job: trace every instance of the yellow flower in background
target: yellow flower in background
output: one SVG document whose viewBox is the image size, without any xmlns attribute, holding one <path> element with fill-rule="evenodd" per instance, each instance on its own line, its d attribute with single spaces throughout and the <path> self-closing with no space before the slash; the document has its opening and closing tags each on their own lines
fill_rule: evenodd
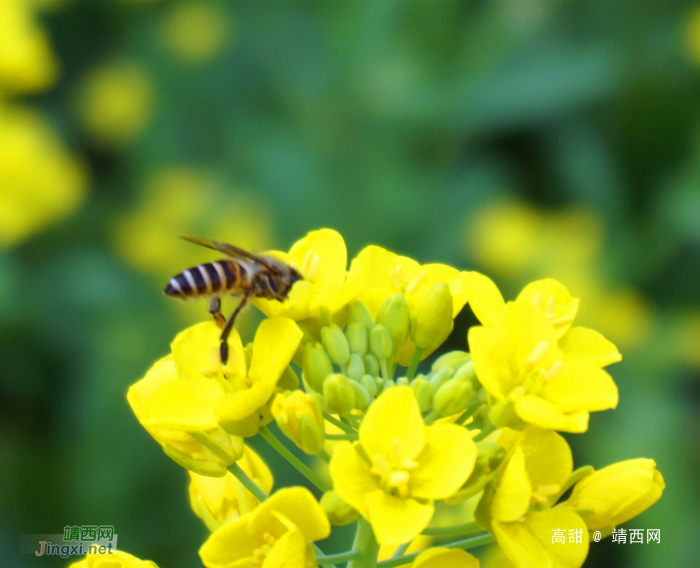
<svg viewBox="0 0 700 568">
<path fill-rule="evenodd" d="M 99 143 L 107 146 L 119 147 L 129 143 L 142 133 L 150 118 L 154 95 L 152 82 L 148 72 L 139 62 L 123 60 L 104 63 L 89 72 L 82 78 L 77 90 L 76 109 L 80 121 L 87 132 Z"/>
<path fill-rule="evenodd" d="M 229 471 L 224 477 L 217 478 L 198 475 L 190 471 L 190 482 L 189 489 L 190 505 L 195 513 L 206 525 L 212 533 L 222 525 L 250 512 L 258 506 L 259 502 Z M 266 464 L 253 450 L 245 446 L 243 456 L 236 462 L 248 476 L 265 494 L 269 495 L 273 485 L 273 476 Z"/>
<path fill-rule="evenodd" d="M 529 427 L 521 434 L 505 430 L 498 441 L 509 449 L 509 455 L 500 471 L 494 492 L 490 497 L 486 519 L 482 519 L 480 523 L 490 525 L 490 530 L 496 538 L 500 548 L 516 568 L 548 567 L 578 568 L 582 565 L 587 555 L 589 542 L 586 525 L 580 517 L 571 511 L 560 508 L 551 509 L 552 499 L 558 495 L 572 472 L 573 462 L 570 450 L 565 440 L 555 432 L 534 427 Z M 553 541 L 552 530 L 562 530 L 566 538 L 564 543 Z M 573 541 L 568 540 L 570 533 L 574 536 Z"/>
<path fill-rule="evenodd" d="M 0 247 L 8 247 L 21 241 L 72 213 L 84 199 L 87 183 L 87 174 L 82 164 L 69 153 L 51 126 L 38 114 L 26 108 L 0 105 Z"/>
<path fill-rule="evenodd" d="M 357 299 L 363 302 L 375 320 L 385 299 L 398 294 L 403 294 L 408 304 L 412 327 L 412 337 L 401 346 L 396 346 L 395 359 L 404 366 L 409 366 L 416 347 L 415 336 L 416 320 L 429 295 L 437 296 L 438 291 L 435 287 L 444 283 L 448 288 L 439 292 L 450 296 L 452 320 L 458 314 L 468 301 L 462 284 L 463 274 L 456 269 L 444 264 L 429 264 L 421 265 L 413 259 L 395 254 L 378 246 L 370 245 L 362 250 L 352 261 L 348 275 L 348 281 L 357 291 Z M 421 359 L 430 355 L 437 345 L 427 343 Z M 426 312 L 435 313 L 435 307 L 431 305 Z M 447 330 L 448 335 L 451 329 Z"/>
<path fill-rule="evenodd" d="M 608 364 L 616 351 L 613 345 L 592 330 L 577 328 L 580 332 L 559 342 L 557 330 L 541 308 L 529 302 L 517 301 L 506 305 L 493 327 L 473 327 L 469 330 L 468 339 L 477 376 L 488 393 L 501 403 L 491 411 L 493 421 L 496 408 L 506 416 L 500 425 L 518 425 L 509 423 L 508 410 L 512 409 L 521 421 L 546 428 L 570 432 L 585 432 L 588 426 L 589 412 L 614 408 L 618 401 L 617 388 L 609 375 L 601 369 L 601 363 Z"/>
<path fill-rule="evenodd" d="M 412 568 L 479 568 L 479 562 L 475 557 L 463 550 L 442 548 L 430 548 L 419 555 L 412 565 Z"/>
<path fill-rule="evenodd" d="M 338 232 L 330 229 L 321 229 L 310 232 L 292 246 L 289 252 L 271 251 L 267 253 L 291 265 L 301 272 L 304 280 L 296 282 L 285 302 L 257 298 L 252 302 L 268 317 L 287 317 L 297 321 L 312 318 L 318 318 L 325 307 L 332 316 L 343 309 L 354 296 L 354 290 L 346 281 L 347 252 L 344 240 Z"/>
<path fill-rule="evenodd" d="M 685 30 L 685 38 L 686 48 L 689 56 L 695 64 L 700 64 L 700 9 L 695 8 L 690 15 L 686 23 Z"/>
<path fill-rule="evenodd" d="M 654 460 L 640 458 L 620 462 L 604 468 L 584 478 L 575 485 L 571 496 L 565 504 L 567 508 L 574 510 L 584 519 L 589 530 L 609 530 L 637 516 L 650 507 L 661 497 L 665 484 L 661 473 L 657 471 Z"/>
<path fill-rule="evenodd" d="M 37 22 L 35 3 L 24 0 L 3 0 L 0 4 L 0 92 L 15 93 L 35 92 L 49 87 L 56 79 L 58 72 L 58 64 L 52 52 L 48 36 Z"/>
<path fill-rule="evenodd" d="M 117 550 L 112 553 L 106 554 L 92 554 L 88 555 L 82 560 L 71 564 L 68 568 L 158 568 L 154 562 L 141 560 L 121 550 Z"/>
<path fill-rule="evenodd" d="M 410 541 L 426 527 L 434 512 L 434 500 L 445 499 L 458 490 L 472 471 L 476 457 L 476 449 L 467 430 L 452 424 L 426 427 L 416 400 L 410 387 L 395 387 L 386 391 L 371 405 L 360 426 L 359 443 L 341 442 L 335 447 L 330 466 L 330 471 L 336 493 L 359 511 L 371 524 L 379 544 L 393 545 Z"/>
<path fill-rule="evenodd" d="M 252 512 L 235 521 L 226 524 L 212 534 L 200 549 L 199 553 L 203 563 L 208 568 L 220 568 L 243 567 L 280 568 L 285 566 L 302 568 L 315 566 L 314 552 L 308 543 L 326 538 L 330 533 L 330 524 L 320 505 L 306 488 L 292 487 L 279 490 Z"/>
<path fill-rule="evenodd" d="M 216 57 L 231 39 L 231 22 L 230 17 L 222 5 L 213 3 L 189 2 L 179 2 L 170 6 L 163 22 L 161 34 L 163 43 L 173 55 L 188 63 L 203 63 Z"/>
</svg>

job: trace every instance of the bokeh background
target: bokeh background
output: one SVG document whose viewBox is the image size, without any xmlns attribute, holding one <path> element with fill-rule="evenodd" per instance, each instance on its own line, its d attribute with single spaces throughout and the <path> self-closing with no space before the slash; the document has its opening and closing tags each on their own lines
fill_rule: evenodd
<svg viewBox="0 0 700 568">
<path fill-rule="evenodd" d="M 181 304 L 160 294 L 169 276 L 213 256 L 174 237 L 189 234 L 228 241 L 252 250 L 285 249 L 312 228 L 332 227 L 344 234 L 351 256 L 371 242 L 426 262 L 437 261 L 488 273 L 511 299 L 528 280 L 550 276 L 562 280 L 581 301 L 580 321 L 603 332 L 618 345 L 625 359 L 611 369 L 622 395 L 618 410 L 593 415 L 587 435 L 569 436 L 578 464 L 600 467 L 625 458 L 653 457 L 668 484 L 662 500 L 626 527 L 661 529 L 661 545 L 593 543 L 587 566 L 696 567 L 700 556 L 700 93 L 700 5 L 683 1 L 613 2 L 424 2 L 420 1 L 290 2 L 0 0 L 0 566 L 67 566 L 68 560 L 19 556 L 19 534 L 61 533 L 65 525 L 114 524 L 121 548 L 166 567 L 196 566 L 206 529 L 188 509 L 185 472 L 169 460 L 133 417 L 124 393 L 167 348 L 178 329 L 207 317 L 205 302 Z M 467 327 L 476 321 L 466 308 L 447 347 L 463 348 Z M 257 316 L 252 309 L 239 321 L 244 336 Z M 277 478 L 278 487 L 301 481 L 292 473 Z"/>
</svg>

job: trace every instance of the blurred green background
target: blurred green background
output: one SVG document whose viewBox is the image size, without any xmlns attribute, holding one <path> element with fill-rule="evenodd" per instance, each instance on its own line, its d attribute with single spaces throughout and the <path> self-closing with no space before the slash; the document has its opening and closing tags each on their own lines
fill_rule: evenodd
<svg viewBox="0 0 700 568">
<path fill-rule="evenodd" d="M 0 566 L 68 566 L 69 560 L 19 555 L 19 534 L 61 533 L 65 525 L 112 524 L 122 549 L 165 567 L 196 566 L 206 530 L 188 508 L 185 472 L 168 459 L 132 415 L 124 394 L 186 324 L 207 318 L 205 302 L 180 304 L 160 294 L 169 276 L 213 256 L 174 237 L 186 233 L 231 242 L 248 249 L 286 248 L 312 228 L 331 227 L 343 233 L 351 256 L 371 242 L 426 262 L 438 261 L 490 274 L 511 300 L 528 280 L 550 276 L 560 279 L 582 302 L 578 321 L 600 330 L 618 345 L 625 359 L 611 369 L 622 395 L 618 410 L 593 415 L 588 434 L 568 437 L 578 465 L 602 466 L 633 457 L 654 457 L 668 484 L 662 500 L 626 528 L 661 528 L 661 544 L 592 543 L 587 566 L 696 567 L 700 556 L 700 445 L 700 5 L 683 1 L 615 2 L 221 2 L 0 0 Z M 446 348 L 463 348 L 467 327 L 477 322 L 466 308 Z M 245 336 L 256 316 L 252 308 L 239 323 Z M 277 487 L 301 481 L 292 473 L 277 477 Z"/>
</svg>

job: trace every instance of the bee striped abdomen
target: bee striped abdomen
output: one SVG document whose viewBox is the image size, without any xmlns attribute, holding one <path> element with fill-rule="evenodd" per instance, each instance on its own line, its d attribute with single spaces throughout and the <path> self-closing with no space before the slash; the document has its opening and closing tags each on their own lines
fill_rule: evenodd
<svg viewBox="0 0 700 568">
<path fill-rule="evenodd" d="M 227 293 L 237 293 L 237 290 L 243 287 L 246 274 L 245 268 L 239 264 L 228 260 L 222 260 L 196 266 L 188 269 L 177 275 L 170 280 L 164 291 L 165 295 L 182 298 L 190 298 L 217 295 Z"/>
</svg>

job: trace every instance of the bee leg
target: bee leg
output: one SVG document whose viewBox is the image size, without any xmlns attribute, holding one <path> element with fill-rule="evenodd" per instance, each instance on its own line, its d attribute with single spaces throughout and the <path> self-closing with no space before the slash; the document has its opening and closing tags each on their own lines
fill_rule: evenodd
<svg viewBox="0 0 700 568">
<path fill-rule="evenodd" d="M 227 340 L 233 327 L 237 315 L 246 304 L 249 296 L 243 296 L 239 304 L 233 313 L 229 318 L 222 332 L 220 339 L 220 354 L 221 362 L 224 366 L 228 360 L 228 344 Z"/>
<path fill-rule="evenodd" d="M 213 317 L 217 325 L 220 329 L 224 329 L 226 324 L 226 320 L 221 312 L 221 299 L 218 297 L 212 297 L 210 301 L 209 310 L 210 313 Z"/>
</svg>

